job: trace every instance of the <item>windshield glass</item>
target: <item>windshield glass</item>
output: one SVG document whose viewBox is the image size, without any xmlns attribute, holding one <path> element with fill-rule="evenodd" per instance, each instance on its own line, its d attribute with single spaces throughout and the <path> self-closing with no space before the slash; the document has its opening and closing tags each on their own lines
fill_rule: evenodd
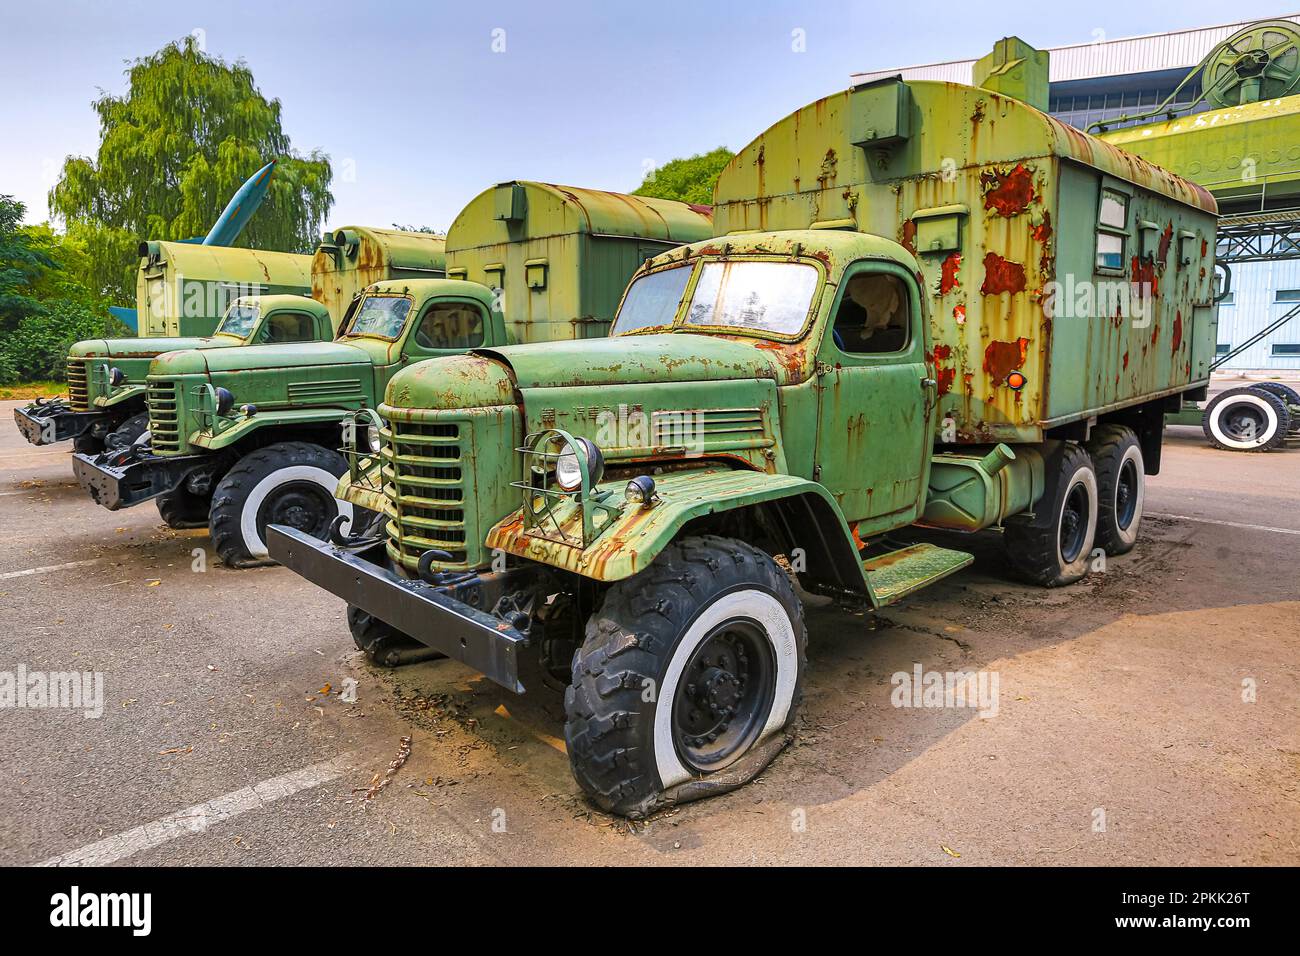
<svg viewBox="0 0 1300 956">
<path fill-rule="evenodd" d="M 400 296 L 366 296 L 357 311 L 346 335 L 372 336 L 395 340 L 400 334 L 411 306 L 411 299 Z"/>
<path fill-rule="evenodd" d="M 797 335 L 803 328 L 818 282 L 818 271 L 812 265 L 788 262 L 750 261 L 706 262 L 702 268 L 684 320 L 687 326 L 727 327 L 786 335 Z"/>
<path fill-rule="evenodd" d="M 217 334 L 225 334 L 235 336 L 242 339 L 247 337 L 255 327 L 259 317 L 260 311 L 256 306 L 234 305 L 229 308 L 217 329 Z"/>
<path fill-rule="evenodd" d="M 655 327 L 665 328 L 672 325 L 674 317 L 692 270 L 691 266 L 679 266 L 646 275 L 636 280 L 628 290 L 614 324 L 611 334 L 619 334 Z"/>
</svg>

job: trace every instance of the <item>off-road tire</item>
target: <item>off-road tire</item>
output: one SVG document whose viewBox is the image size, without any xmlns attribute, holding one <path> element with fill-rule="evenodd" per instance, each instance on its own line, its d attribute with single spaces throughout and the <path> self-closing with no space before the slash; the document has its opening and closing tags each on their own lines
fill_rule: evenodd
<svg viewBox="0 0 1300 956">
<path fill-rule="evenodd" d="M 752 779 L 779 751 L 784 732 L 793 722 L 801 699 L 806 653 L 806 631 L 801 607 L 790 580 L 769 555 L 745 543 L 716 536 L 689 537 L 669 545 L 643 572 L 612 585 L 587 623 L 584 643 L 574 655 L 571 686 L 565 692 L 565 737 L 572 771 L 579 785 L 599 808 L 638 819 L 664 803 L 723 791 Z M 754 703 L 734 743 L 738 750 L 712 773 L 690 765 L 678 744 L 674 710 L 677 694 L 689 701 L 683 682 L 699 654 L 722 628 L 719 621 L 748 628 L 767 647 L 768 661 L 744 672 L 757 688 L 770 687 L 770 696 L 749 691 Z M 665 793 L 695 787 L 688 796 L 675 798 Z M 710 779 L 726 781 L 716 789 L 707 789 Z M 760 679 L 762 666 L 769 667 L 770 681 Z"/>
<path fill-rule="evenodd" d="M 198 496 L 190 492 L 182 485 L 174 490 L 159 496 L 154 500 L 161 518 L 171 529 L 184 529 L 204 527 L 208 526 L 211 498 Z"/>
<path fill-rule="evenodd" d="M 277 495 L 302 492 L 300 497 L 319 511 L 319 515 L 308 509 L 286 519 L 289 524 L 301 517 L 304 531 L 324 538 L 335 515 L 342 511 L 350 513 L 350 505 L 332 498 L 337 480 L 346 470 L 346 462 L 337 452 L 309 442 L 283 442 L 255 450 L 239 459 L 226 473 L 214 490 L 210 515 L 210 525 L 214 547 L 223 562 L 234 568 L 267 560 L 267 551 L 258 522 L 258 514 L 269 502 L 273 512 Z"/>
<path fill-rule="evenodd" d="M 84 433 L 73 438 L 72 443 L 74 453 L 92 455 L 97 455 L 103 453 L 105 449 L 103 440 L 95 437 L 88 433 Z"/>
<path fill-rule="evenodd" d="M 422 650 L 421 660 L 444 659 L 447 655 L 433 652 L 418 641 L 358 607 L 349 604 L 347 608 L 347 620 L 354 643 L 375 665 L 383 667 L 398 667 L 404 662 L 400 659 L 401 652 L 416 649 Z"/>
<path fill-rule="evenodd" d="M 1286 403 L 1272 392 L 1253 385 L 1225 390 L 1214 397 L 1206 406 L 1202 420 L 1203 433 L 1214 446 L 1223 450 L 1252 453 L 1270 451 L 1283 445 L 1291 426 L 1291 417 Z M 1233 424 L 1233 410 L 1238 407 L 1260 421 L 1259 428 L 1254 438 L 1245 438 Z"/>
<path fill-rule="evenodd" d="M 106 435 L 103 443 L 105 452 L 128 448 L 149 429 L 149 416 L 147 412 L 142 412 L 125 419 Z"/>
<path fill-rule="evenodd" d="M 1288 406 L 1300 406 L 1300 392 L 1280 382 L 1258 382 L 1250 386 L 1256 389 L 1266 391 L 1278 397 Z M 1292 415 L 1292 425 L 1296 425 L 1295 416 Z"/>
<path fill-rule="evenodd" d="M 1014 569 L 1027 582 L 1046 587 L 1064 586 L 1078 581 L 1087 574 L 1095 542 L 1098 507 L 1097 478 L 1091 459 L 1085 449 L 1073 443 L 1066 443 L 1055 458 L 1048 458 L 1047 487 L 1042 499 L 1034 506 L 1034 517 L 1028 521 L 1007 523 L 1004 535 L 1007 555 Z M 1062 544 L 1063 526 L 1066 522 L 1067 505 L 1076 501 L 1075 493 L 1080 487 L 1087 506 L 1080 539 L 1072 543 L 1068 554 Z M 1072 526 L 1078 531 L 1079 524 L 1077 520 Z"/>
<path fill-rule="evenodd" d="M 1139 534 L 1143 508 L 1145 485 L 1144 462 L 1139 440 L 1135 432 L 1127 426 L 1111 424 L 1095 428 L 1086 447 L 1093 462 L 1097 479 L 1098 511 L 1095 546 L 1103 548 L 1108 555 L 1121 555 L 1133 550 Z"/>
</svg>

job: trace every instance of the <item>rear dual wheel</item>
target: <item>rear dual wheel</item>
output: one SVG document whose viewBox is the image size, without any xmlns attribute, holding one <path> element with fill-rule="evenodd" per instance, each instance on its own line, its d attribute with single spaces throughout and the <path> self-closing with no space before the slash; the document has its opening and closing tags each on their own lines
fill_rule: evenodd
<svg viewBox="0 0 1300 956">
<path fill-rule="evenodd" d="M 1032 520 L 1006 525 L 1004 539 L 1008 556 L 1015 570 L 1027 581 L 1046 587 L 1055 587 L 1075 583 L 1087 574 L 1096 538 L 1099 509 L 1098 480 L 1092 459 L 1083 447 L 1073 444 L 1065 444 L 1053 467 L 1049 462 L 1048 486 L 1041 500 L 1035 505 Z"/>
<path fill-rule="evenodd" d="M 1135 546 L 1140 528 L 1145 496 L 1145 467 L 1139 439 L 1130 427 L 1110 423 L 1094 429 L 1086 448 L 1093 462 L 1097 480 L 1098 513 L 1095 543 L 1109 555 L 1126 554 Z"/>
</svg>

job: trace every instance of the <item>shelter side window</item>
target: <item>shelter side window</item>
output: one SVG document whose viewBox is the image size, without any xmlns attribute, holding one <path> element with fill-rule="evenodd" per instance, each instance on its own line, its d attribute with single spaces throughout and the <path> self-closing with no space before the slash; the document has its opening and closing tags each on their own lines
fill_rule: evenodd
<svg viewBox="0 0 1300 956">
<path fill-rule="evenodd" d="M 832 338 L 841 351 L 851 354 L 876 354 L 902 351 L 908 347 L 910 327 L 909 300 L 908 288 L 898 276 L 885 273 L 859 273 L 848 280 L 834 319 Z"/>
<path fill-rule="evenodd" d="M 265 343 L 288 343 L 309 342 L 315 339 L 313 317 L 305 313 L 283 311 L 275 313 L 269 317 L 260 335 L 261 341 Z"/>
<path fill-rule="evenodd" d="M 426 310 L 415 333 L 415 342 L 421 348 L 428 350 L 467 349 L 482 345 L 484 341 L 484 320 L 482 311 L 473 305 L 462 302 L 435 302 Z"/>
<path fill-rule="evenodd" d="M 1099 206 L 1096 249 L 1096 272 L 1122 273 L 1128 236 L 1129 196 L 1115 189 L 1102 188 Z"/>
</svg>

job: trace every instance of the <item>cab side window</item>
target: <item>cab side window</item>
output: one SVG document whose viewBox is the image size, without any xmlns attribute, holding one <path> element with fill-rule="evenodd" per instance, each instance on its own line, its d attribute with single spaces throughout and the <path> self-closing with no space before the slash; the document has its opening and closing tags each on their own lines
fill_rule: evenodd
<svg viewBox="0 0 1300 956">
<path fill-rule="evenodd" d="M 484 344 L 484 317 L 482 311 L 472 304 L 455 302 L 438 302 L 431 305 L 424 313 L 414 334 L 415 343 L 421 348 L 429 350 L 456 349 L 469 349 Z"/>
<path fill-rule="evenodd" d="M 261 342 L 270 344 L 283 343 L 310 342 L 314 340 L 314 322 L 310 315 L 297 312 L 281 311 L 275 313 L 268 318 L 260 335 Z"/>
<path fill-rule="evenodd" d="M 832 337 L 839 350 L 851 354 L 875 354 L 899 352 L 907 348 L 910 335 L 910 300 L 907 286 L 899 276 L 885 273 L 860 273 L 848 278 L 832 327 Z"/>
</svg>

